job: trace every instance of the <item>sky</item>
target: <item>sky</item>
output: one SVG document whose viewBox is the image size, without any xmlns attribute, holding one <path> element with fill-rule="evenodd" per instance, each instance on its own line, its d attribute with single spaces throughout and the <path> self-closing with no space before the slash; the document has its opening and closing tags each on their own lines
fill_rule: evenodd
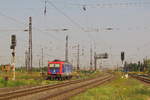
<svg viewBox="0 0 150 100">
<path fill-rule="evenodd" d="M 65 36 L 68 35 L 69 37 L 69 59 L 76 67 L 76 56 L 77 48 L 72 48 L 79 44 L 80 44 L 80 62 L 81 66 L 88 67 L 90 58 L 90 46 L 98 54 L 107 52 L 109 54 L 109 58 L 105 60 L 99 60 L 98 64 L 102 63 L 104 67 L 113 67 L 121 64 L 120 55 L 121 51 L 125 51 L 125 60 L 129 62 L 136 62 L 146 57 L 150 58 L 150 38 L 150 12 L 149 14 L 150 7 L 150 0 L 87 0 L 47 0 L 46 7 L 46 15 L 44 15 L 45 0 L 0 0 L 0 38 L 0 64 L 7 64 L 11 62 L 11 54 L 12 50 L 10 50 L 10 38 L 12 34 L 16 34 L 17 38 L 16 55 L 16 60 L 17 66 L 24 66 L 25 58 L 25 52 L 28 47 L 28 32 L 24 32 L 23 30 L 28 29 L 28 21 L 31 15 L 33 22 L 33 62 L 34 66 L 38 66 L 39 60 L 41 57 L 42 47 L 44 50 L 44 65 L 47 65 L 47 62 L 56 59 L 64 59 L 65 51 Z M 68 29 L 68 31 L 61 31 L 61 29 Z M 82 10 L 85 6 L 86 11 Z M 112 30 L 107 30 L 108 28 L 112 28 Z"/>
</svg>

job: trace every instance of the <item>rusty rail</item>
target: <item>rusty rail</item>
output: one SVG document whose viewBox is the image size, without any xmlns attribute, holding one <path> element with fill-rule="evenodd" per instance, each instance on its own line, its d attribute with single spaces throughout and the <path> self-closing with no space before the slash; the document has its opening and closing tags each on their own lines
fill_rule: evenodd
<svg viewBox="0 0 150 100">
<path fill-rule="evenodd" d="M 5 100 L 17 98 L 29 95 L 34 94 L 45 91 L 51 90 L 57 88 L 64 87 L 72 84 L 81 83 L 87 81 L 93 80 L 91 77 L 90 79 L 78 80 L 76 80 L 65 82 L 52 85 L 38 86 L 30 88 L 18 90 L 5 93 L 0 94 L 0 100 Z"/>
<path fill-rule="evenodd" d="M 52 100 L 67 100 L 71 97 L 84 91 L 90 88 L 95 87 L 99 85 L 109 81 L 113 79 L 114 77 L 112 75 L 108 75 L 100 78 L 94 79 L 89 81 L 91 82 L 87 81 L 83 82 L 85 83 L 79 83 L 82 85 L 77 85 L 73 87 L 73 86 L 69 88 L 63 89 L 65 90 L 60 90 L 59 92 L 55 92 L 51 94 L 50 94 L 47 96 L 43 98 L 38 99 L 41 100 L 47 100 L 45 99 Z"/>
<path fill-rule="evenodd" d="M 132 74 L 130 76 L 139 80 L 146 83 L 150 84 L 150 78 L 142 75 Z"/>
</svg>

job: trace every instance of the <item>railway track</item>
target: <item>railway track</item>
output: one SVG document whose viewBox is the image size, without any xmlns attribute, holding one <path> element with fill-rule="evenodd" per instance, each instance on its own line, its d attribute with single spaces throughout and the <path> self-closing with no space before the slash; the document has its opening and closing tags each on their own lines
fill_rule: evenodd
<svg viewBox="0 0 150 100">
<path fill-rule="evenodd" d="M 20 89 L 18 90 L 12 91 L 5 93 L 1 93 L 0 96 L 0 100 L 10 99 L 15 98 L 22 96 L 26 96 L 26 95 L 35 93 L 40 92 L 47 90 L 56 88 L 62 86 L 64 86 L 69 84 L 73 84 L 75 82 L 85 81 L 83 80 L 77 80 L 75 81 L 71 81 L 57 84 L 51 85 L 38 86 L 24 89 Z"/>
<path fill-rule="evenodd" d="M 130 75 L 130 76 L 139 80 L 146 83 L 150 84 L 150 78 L 146 76 L 134 74 L 135 75 Z"/>
<path fill-rule="evenodd" d="M 78 89 L 82 87 L 90 86 L 92 84 L 93 84 L 92 86 L 96 86 L 95 82 L 96 83 L 100 82 L 99 85 L 102 82 L 103 83 L 107 81 L 112 79 L 112 76 L 108 75 L 105 75 L 105 77 L 101 76 L 98 77 L 93 79 L 92 78 L 90 79 L 78 80 L 70 81 L 66 82 L 53 85 L 48 85 L 35 87 L 24 89 L 13 91 L 1 94 L 0 95 L 0 100 L 6 100 L 11 99 L 16 100 L 14 99 L 21 100 L 32 100 L 36 99 L 34 100 L 40 99 L 38 100 L 43 100 L 51 98 L 58 98 L 56 97 L 60 95 L 59 94 L 69 93 L 69 91 L 72 91 Z M 86 89 L 85 88 L 83 89 L 82 90 L 82 91 Z"/>
<path fill-rule="evenodd" d="M 50 95 L 46 96 L 48 97 L 41 98 L 38 100 L 69 100 L 70 97 L 71 99 L 71 97 L 76 95 L 87 90 L 87 89 L 92 88 L 104 83 L 109 81 L 113 79 L 113 76 L 109 75 L 108 76 L 102 77 L 98 79 L 93 80 L 86 82 L 85 81 L 82 85 L 82 83 L 79 85 L 73 86 L 67 89 L 65 89 L 56 93 L 54 93 Z"/>
</svg>

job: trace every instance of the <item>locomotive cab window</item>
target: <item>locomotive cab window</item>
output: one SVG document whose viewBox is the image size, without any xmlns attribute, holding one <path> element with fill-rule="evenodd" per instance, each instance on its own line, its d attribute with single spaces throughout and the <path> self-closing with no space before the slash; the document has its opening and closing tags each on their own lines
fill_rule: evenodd
<svg viewBox="0 0 150 100">
<path fill-rule="evenodd" d="M 60 64 L 55 64 L 56 69 L 57 68 L 60 67 Z"/>
<path fill-rule="evenodd" d="M 54 68 L 59 68 L 60 66 L 60 64 L 50 64 L 49 67 L 53 68 L 56 67 Z"/>
<path fill-rule="evenodd" d="M 54 64 L 51 64 L 48 66 L 53 67 L 54 67 Z"/>
</svg>

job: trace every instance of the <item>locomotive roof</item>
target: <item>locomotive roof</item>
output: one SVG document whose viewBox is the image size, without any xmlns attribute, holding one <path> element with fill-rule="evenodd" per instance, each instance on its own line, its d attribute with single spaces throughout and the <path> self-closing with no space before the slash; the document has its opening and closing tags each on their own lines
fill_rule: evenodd
<svg viewBox="0 0 150 100">
<path fill-rule="evenodd" d="M 71 64 L 71 63 L 64 61 L 56 59 L 52 61 L 47 62 L 50 63 L 58 63 L 56 62 L 61 63 Z"/>
<path fill-rule="evenodd" d="M 56 59 L 51 62 L 64 62 L 62 60 Z"/>
<path fill-rule="evenodd" d="M 61 62 L 70 63 L 62 60 L 56 59 L 50 62 Z"/>
</svg>

